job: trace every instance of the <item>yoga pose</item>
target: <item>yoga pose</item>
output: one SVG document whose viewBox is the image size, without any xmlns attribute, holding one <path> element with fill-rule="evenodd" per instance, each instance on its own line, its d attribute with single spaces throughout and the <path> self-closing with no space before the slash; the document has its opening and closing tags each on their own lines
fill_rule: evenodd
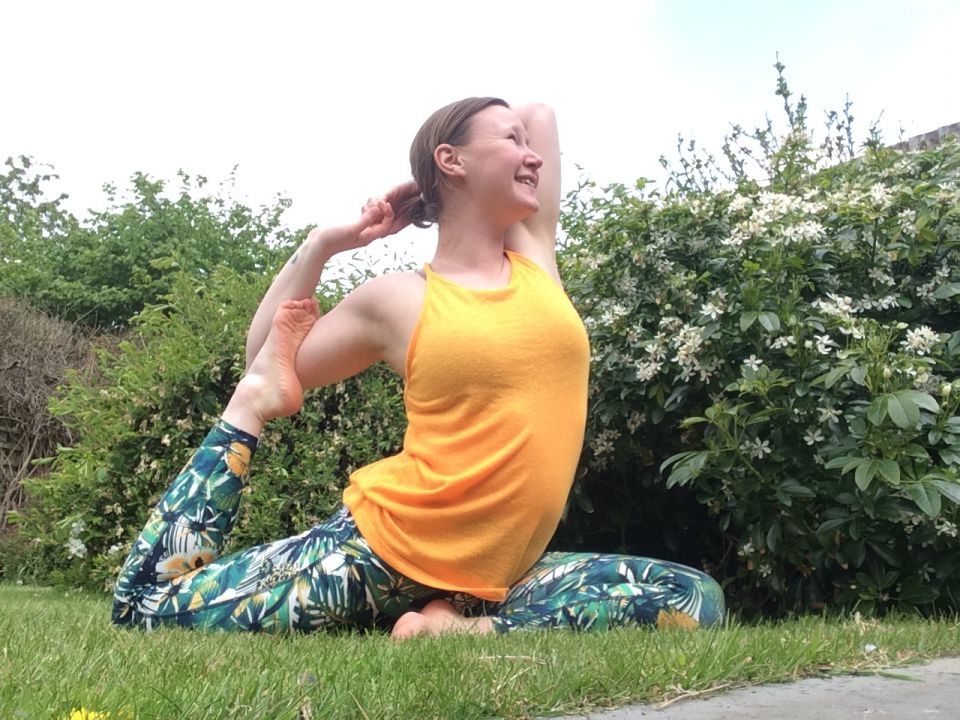
<svg viewBox="0 0 960 720">
<path fill-rule="evenodd" d="M 391 627 L 394 637 L 451 632 L 504 632 L 521 628 L 569 627 L 583 630 L 642 624 L 693 627 L 721 623 L 725 611 L 721 588 L 704 573 L 671 563 L 621 555 L 544 552 L 560 520 L 581 452 L 586 414 L 590 346 L 583 325 L 563 290 L 554 255 L 560 196 L 560 150 L 554 113 L 542 104 L 513 109 L 497 98 L 470 98 L 439 109 L 422 126 L 411 147 L 412 180 L 367 203 L 355 224 L 312 232 L 278 274 L 256 312 L 247 337 L 247 369 L 217 424 L 162 498 L 132 548 L 115 586 L 114 622 L 151 628 L 161 624 L 275 632 L 340 627 Z M 270 419 L 298 412 L 306 389 L 338 382 L 381 360 L 402 376 L 408 425 L 401 452 L 352 473 L 339 513 L 299 535 L 225 556 L 221 554 L 235 520 L 258 435 Z M 314 298 L 324 265 L 335 255 L 394 233 L 410 224 L 438 224 L 439 239 L 434 259 L 419 272 L 387 274 L 362 284 L 323 317 Z"/>
</svg>

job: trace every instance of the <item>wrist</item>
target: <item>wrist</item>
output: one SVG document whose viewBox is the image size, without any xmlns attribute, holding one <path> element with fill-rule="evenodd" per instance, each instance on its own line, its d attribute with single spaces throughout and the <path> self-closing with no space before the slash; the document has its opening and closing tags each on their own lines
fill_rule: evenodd
<svg viewBox="0 0 960 720">
<path fill-rule="evenodd" d="M 342 249 L 345 234 L 341 228 L 315 229 L 309 232 L 307 237 L 301 247 L 302 251 L 312 257 L 325 263 Z"/>
</svg>

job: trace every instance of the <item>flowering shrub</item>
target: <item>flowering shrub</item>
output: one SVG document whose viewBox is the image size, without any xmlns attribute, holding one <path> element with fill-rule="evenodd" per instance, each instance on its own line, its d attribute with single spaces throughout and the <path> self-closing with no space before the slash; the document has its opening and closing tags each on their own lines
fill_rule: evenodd
<svg viewBox="0 0 960 720">
<path fill-rule="evenodd" d="M 238 275 L 222 268 L 202 282 L 181 273 L 165 305 L 148 307 L 137 320 L 135 339 L 121 344 L 118 354 L 101 356 L 99 379 L 75 373 L 52 403 L 53 412 L 65 421 L 77 440 L 73 446 L 59 450 L 49 475 L 26 482 L 32 502 L 18 516 L 17 547 L 6 546 L 0 569 L 7 577 L 109 588 L 147 515 L 223 409 L 243 370 L 246 329 L 269 279 L 263 276 Z M 339 505 L 342 484 L 353 469 L 399 448 L 403 426 L 402 401 L 396 380 L 386 370 L 376 367 L 358 379 L 309 393 L 299 415 L 273 422 L 262 435 L 245 506 L 231 540 L 239 548 L 293 534 L 318 522 Z"/>
<path fill-rule="evenodd" d="M 562 257 L 562 273 L 589 329 L 594 354 L 587 445 L 571 518 L 578 537 L 612 535 L 618 548 L 635 552 L 662 551 L 705 566 L 726 582 L 731 601 L 745 610 L 790 611 L 836 603 L 871 610 L 951 605 L 960 592 L 957 504 L 960 500 L 960 311 L 960 146 L 954 140 L 928 152 L 908 154 L 871 143 L 862 157 L 831 166 L 830 140 L 816 148 L 806 130 L 802 105 L 791 108 L 785 86 L 781 88 L 792 124 L 785 141 L 774 146 L 767 131 L 757 131 L 760 152 L 726 150 L 733 159 L 759 158 L 766 174 L 754 179 L 734 162 L 727 189 L 716 189 L 715 162 L 684 160 L 667 195 L 649 191 L 642 180 L 633 191 L 617 185 L 591 197 L 586 186 L 569 197 L 563 223 L 570 241 Z"/>
</svg>

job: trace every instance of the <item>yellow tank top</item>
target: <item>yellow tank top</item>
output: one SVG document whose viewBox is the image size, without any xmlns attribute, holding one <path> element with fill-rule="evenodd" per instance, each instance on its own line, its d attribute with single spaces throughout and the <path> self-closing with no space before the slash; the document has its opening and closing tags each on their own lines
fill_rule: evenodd
<svg viewBox="0 0 960 720">
<path fill-rule="evenodd" d="M 543 269 L 519 254 L 507 252 L 512 272 L 508 286 L 491 290 L 466 289 L 426 268 L 426 292 L 421 314 L 407 350 L 404 399 L 408 422 L 402 452 L 353 472 L 343 498 L 372 549 L 394 569 L 424 585 L 502 601 L 508 588 L 539 559 L 558 525 L 580 456 L 586 417 L 589 345 L 583 324 L 565 293 Z"/>
</svg>

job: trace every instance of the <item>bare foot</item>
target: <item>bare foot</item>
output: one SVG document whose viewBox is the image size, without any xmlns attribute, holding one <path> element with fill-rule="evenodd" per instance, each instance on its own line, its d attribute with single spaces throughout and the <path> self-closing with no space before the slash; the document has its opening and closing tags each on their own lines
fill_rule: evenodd
<svg viewBox="0 0 960 720">
<path fill-rule="evenodd" d="M 314 298 L 292 300 L 283 302 L 274 316 L 269 334 L 246 374 L 240 381 L 223 415 L 224 420 L 252 434 L 259 434 L 266 422 L 274 418 L 295 414 L 302 407 L 303 389 L 295 370 L 295 359 L 297 351 L 319 316 L 318 304 Z"/>
<path fill-rule="evenodd" d="M 489 617 L 466 618 L 458 613 L 448 601 L 439 599 L 430 602 L 419 612 L 407 612 L 398 619 L 391 634 L 392 639 L 400 641 L 419 635 L 439 636 L 446 634 L 485 634 L 493 631 L 492 622 Z"/>
</svg>

